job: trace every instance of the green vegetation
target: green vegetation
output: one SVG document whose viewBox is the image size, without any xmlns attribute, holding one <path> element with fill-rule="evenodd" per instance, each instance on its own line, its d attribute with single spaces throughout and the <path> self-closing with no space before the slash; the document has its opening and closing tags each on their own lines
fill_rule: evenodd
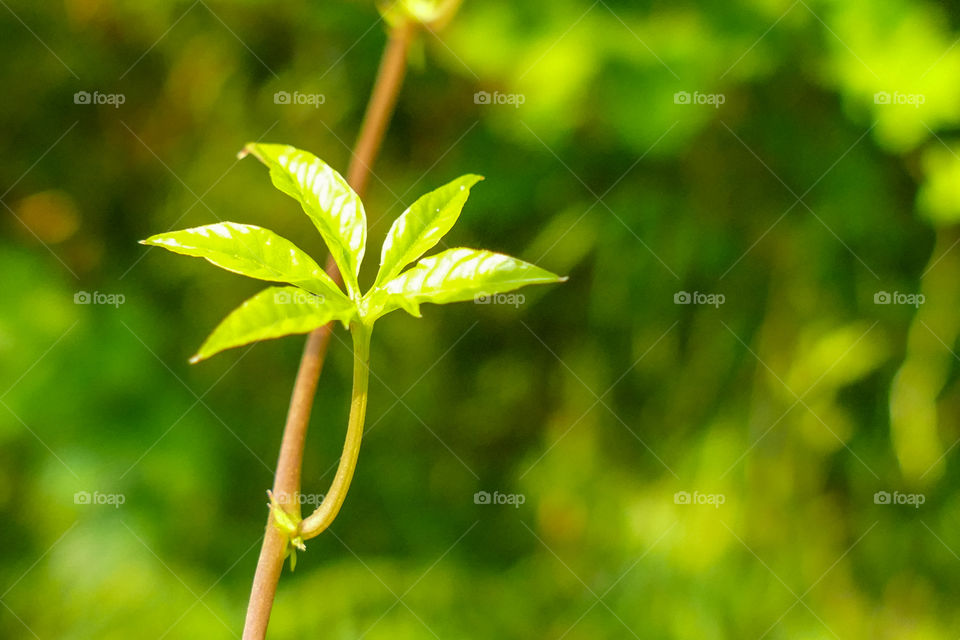
<svg viewBox="0 0 960 640">
<path fill-rule="evenodd" d="M 398 308 L 420 318 L 420 304 L 485 300 L 529 285 L 560 282 L 566 279 L 510 256 L 483 250 L 453 248 L 423 259 L 404 273 L 403 268 L 433 249 L 456 222 L 474 184 L 483 178 L 473 175 L 464 176 L 419 198 L 393 223 L 383 244 L 379 271 L 373 286 L 361 296 L 357 279 L 365 250 L 367 223 L 362 201 L 338 173 L 312 154 L 289 146 L 250 143 L 246 148 L 269 167 L 275 187 L 297 199 L 324 239 L 346 284 L 346 293 L 313 260 L 291 242 L 264 228 L 227 222 L 156 235 L 142 242 L 184 255 L 203 258 L 223 269 L 258 279 L 288 283 L 295 286 L 269 287 L 241 304 L 214 331 L 191 360 L 194 364 L 219 352 L 261 340 L 308 332 L 337 320 L 352 332 L 354 348 L 354 385 L 347 439 L 341 458 L 344 479 L 335 485 L 312 514 L 301 521 L 300 505 L 273 504 L 276 523 L 286 533 L 292 568 L 297 548 L 305 550 L 303 541 L 319 534 L 332 523 L 344 501 L 358 457 L 367 401 L 370 338 L 375 320 Z"/>
<path fill-rule="evenodd" d="M 871 638 L 954 639 L 960 626 L 954 595 L 960 590 L 960 384 L 960 137 L 960 23 L 954 3 L 844 1 L 687 3 L 468 0 L 445 30 L 418 39 L 394 118 L 363 197 L 370 246 L 378 246 L 415 197 L 466 173 L 486 176 L 447 239 L 451 246 L 489 246 L 571 277 L 563 286 L 530 288 L 479 304 L 394 314 L 375 325 L 363 450 L 344 509 L 279 583 L 269 638 L 361 638 Z M 347 167 L 383 49 L 386 31 L 372 2 L 13 2 L 0 9 L 2 104 L 0 310 L 0 638 L 85 638 L 230 638 L 240 633 L 267 513 L 264 506 L 304 339 L 292 336 L 226 351 L 196 367 L 187 360 L 225 314 L 264 286 L 134 243 L 156 232 L 243 221 L 236 229 L 268 229 L 300 248 L 299 271 L 279 283 L 327 296 L 315 266 L 328 250 L 313 224 L 265 183 L 262 166 L 229 156 L 247 141 L 291 140 L 339 169 Z M 320 380 L 303 461 L 303 511 L 312 513 L 335 474 L 347 420 L 354 349 L 338 326 Z M 357 283 L 383 285 L 369 256 L 354 273 Z"/>
</svg>

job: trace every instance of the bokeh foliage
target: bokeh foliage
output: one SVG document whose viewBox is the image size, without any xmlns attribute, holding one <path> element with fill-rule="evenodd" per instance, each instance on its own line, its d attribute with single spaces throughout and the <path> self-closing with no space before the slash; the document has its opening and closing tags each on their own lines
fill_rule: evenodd
<svg viewBox="0 0 960 640">
<path fill-rule="evenodd" d="M 427 310 L 420 322 L 397 314 L 377 326 L 367 435 L 352 493 L 330 534 L 310 542 L 296 573 L 283 576 L 271 637 L 738 638 L 956 638 L 960 581 L 957 342 L 960 331 L 960 144 L 960 48 L 958 3 L 848 0 L 749 0 L 695 3 L 468 0 L 450 28 L 419 45 L 366 200 L 374 247 L 411 199 L 465 172 L 483 174 L 450 242 L 498 249 L 572 277 L 564 286 L 529 293 L 523 305 L 469 305 Z M 0 10 L 2 198 L 0 341 L 0 636 L 54 638 L 229 637 L 240 628 L 266 512 L 264 505 L 302 340 L 290 337 L 188 366 L 186 360 L 220 317 L 259 285 L 140 247 L 135 241 L 160 230 L 231 220 L 270 227 L 318 257 L 325 254 L 307 219 L 275 192 L 256 163 L 237 163 L 234 154 L 249 140 L 292 142 L 345 171 L 385 36 L 370 2 L 145 2 L 82 0 L 15 2 Z M 344 332 L 337 333 L 320 386 L 305 462 L 304 493 L 324 491 L 342 443 L 351 362 Z M 678 290 L 724 294 L 720 307 L 674 304 Z M 479 490 L 525 495 L 520 508 L 473 503 Z M 720 508 L 675 504 L 677 490 L 725 496 Z M 922 507 L 875 504 L 876 491 L 924 494 Z M 925 295 L 921 307 L 874 304 L 881 291 Z M 74 104 L 77 91 L 125 95 L 121 106 Z M 125 496 L 121 506 L 75 504 L 78 490 Z M 73 303 L 78 291 L 124 295 L 122 306 Z M 275 104 L 277 91 L 324 95 L 318 106 Z M 523 105 L 476 104 L 477 91 L 523 95 Z M 719 107 L 674 102 L 682 91 L 725 96 Z M 877 95 L 923 96 L 923 104 L 885 104 Z M 377 262 L 368 256 L 360 281 L 371 282 Z"/>
</svg>

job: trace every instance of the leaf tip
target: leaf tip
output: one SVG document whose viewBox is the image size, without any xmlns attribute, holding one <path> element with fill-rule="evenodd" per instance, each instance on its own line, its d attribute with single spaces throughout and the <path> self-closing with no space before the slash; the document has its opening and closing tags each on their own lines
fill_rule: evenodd
<svg viewBox="0 0 960 640">
<path fill-rule="evenodd" d="M 469 190 L 478 183 L 485 180 L 484 176 L 477 174 L 467 174 L 462 178 L 465 178 L 461 187 L 462 190 Z"/>
<path fill-rule="evenodd" d="M 415 318 L 422 318 L 422 313 L 420 309 L 420 304 L 402 296 L 397 299 L 398 306 Z"/>
<path fill-rule="evenodd" d="M 189 364 L 196 364 L 205 359 L 205 356 L 202 356 L 198 351 L 198 353 L 189 358 Z"/>
<path fill-rule="evenodd" d="M 243 159 L 249 155 L 253 155 L 258 160 L 265 163 L 263 157 L 258 148 L 258 143 L 251 142 L 244 145 L 244 146 L 237 154 L 238 160 Z"/>
</svg>

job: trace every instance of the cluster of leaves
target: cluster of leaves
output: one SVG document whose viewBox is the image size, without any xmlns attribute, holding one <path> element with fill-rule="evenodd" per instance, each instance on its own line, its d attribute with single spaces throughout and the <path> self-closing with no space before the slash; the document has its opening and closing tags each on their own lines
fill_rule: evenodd
<svg viewBox="0 0 960 640">
<path fill-rule="evenodd" d="M 419 317 L 421 303 L 449 303 L 510 291 L 526 285 L 556 282 L 566 279 L 503 253 L 456 247 L 422 259 L 409 269 L 402 270 L 436 246 L 457 220 L 472 188 L 483 177 L 467 174 L 417 199 L 393 224 L 383 244 L 379 272 L 372 287 L 361 295 L 357 276 L 365 252 L 367 231 L 366 217 L 361 200 L 339 173 L 310 153 L 285 145 L 250 143 L 244 149 L 269 167 L 274 186 L 298 201 L 323 238 L 341 274 L 345 290 L 341 289 L 317 262 L 290 241 L 263 227 L 225 222 L 151 236 L 141 243 L 161 247 L 179 254 L 204 258 L 220 268 L 261 280 L 285 284 L 264 289 L 227 315 L 190 360 L 195 363 L 224 350 L 261 340 L 310 331 L 335 320 L 347 327 L 356 322 L 371 326 L 376 319 L 399 308 Z"/>
</svg>

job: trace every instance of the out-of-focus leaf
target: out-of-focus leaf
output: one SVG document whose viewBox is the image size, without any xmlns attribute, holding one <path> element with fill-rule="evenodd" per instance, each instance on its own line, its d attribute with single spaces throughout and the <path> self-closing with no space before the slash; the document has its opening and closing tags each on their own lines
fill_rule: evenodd
<svg viewBox="0 0 960 640">
<path fill-rule="evenodd" d="M 392 27 L 397 27 L 408 21 L 418 22 L 428 26 L 433 31 L 443 28 L 451 20 L 461 4 L 461 0 L 378 0 L 377 6 L 385 22 Z"/>
<path fill-rule="evenodd" d="M 489 296 L 507 292 L 528 285 L 561 282 L 566 279 L 534 265 L 506 255 L 484 250 L 464 248 L 455 248 L 421 260 L 413 267 L 371 293 L 366 310 L 368 317 L 374 318 L 396 308 L 402 308 L 416 317 L 420 316 L 419 305 L 423 303 L 441 304 L 475 299 L 480 302 L 486 302 Z"/>
<path fill-rule="evenodd" d="M 960 161 L 954 148 L 948 147 L 934 146 L 924 150 L 922 158 L 923 162 L 924 178 L 917 196 L 918 208 L 921 214 L 938 227 L 950 227 L 960 221 Z"/>
<path fill-rule="evenodd" d="M 249 143 L 244 149 L 269 167 L 272 181 L 277 188 L 300 202 L 303 209 L 310 218 L 322 236 L 340 271 L 348 290 L 352 293 L 358 293 L 357 276 L 365 248 L 367 227 L 364 209 L 360 199 L 341 175 L 324 162 L 312 154 L 288 145 Z"/>
<path fill-rule="evenodd" d="M 261 280 L 283 282 L 296 285 L 327 298 L 346 298 L 329 276 L 321 269 L 313 259 L 288 240 L 267 229 L 251 225 L 225 222 L 155 235 L 140 242 L 144 244 L 161 247 L 178 254 L 204 258 L 213 264 L 229 271 Z"/>
<path fill-rule="evenodd" d="M 455 224 L 470 193 L 470 188 L 483 179 L 481 175 L 468 174 L 458 178 L 439 188 L 424 195 L 417 200 L 395 220 L 384 241 L 381 254 L 380 270 L 374 286 L 378 286 L 396 277 L 404 267 L 420 257 L 436 245 L 440 240 Z"/>
<path fill-rule="evenodd" d="M 216 328 L 190 360 L 191 364 L 198 362 L 224 350 L 261 340 L 308 332 L 334 320 L 339 320 L 346 326 L 355 314 L 354 304 L 343 296 L 331 299 L 311 294 L 295 287 L 269 287 L 246 301 L 226 317 Z"/>
</svg>

